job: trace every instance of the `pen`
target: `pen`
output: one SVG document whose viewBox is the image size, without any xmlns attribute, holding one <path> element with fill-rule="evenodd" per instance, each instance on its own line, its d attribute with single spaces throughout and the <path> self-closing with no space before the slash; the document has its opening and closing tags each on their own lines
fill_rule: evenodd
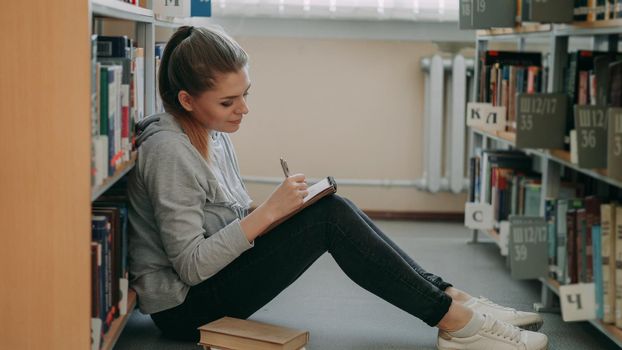
<svg viewBox="0 0 622 350">
<path fill-rule="evenodd" d="M 287 163 L 281 156 L 280 160 L 283 171 L 286 178 L 289 177 L 289 170 L 287 164 Z"/>
</svg>

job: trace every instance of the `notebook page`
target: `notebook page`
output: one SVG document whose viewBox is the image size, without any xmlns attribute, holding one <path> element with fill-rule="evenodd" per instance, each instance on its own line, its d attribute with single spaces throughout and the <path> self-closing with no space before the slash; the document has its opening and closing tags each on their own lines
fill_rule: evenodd
<svg viewBox="0 0 622 350">
<path fill-rule="evenodd" d="M 303 198 L 303 203 L 305 203 L 312 198 L 326 189 L 331 187 L 330 182 L 329 184 L 328 178 L 324 178 L 324 179 L 318 182 L 311 186 L 307 189 L 309 193 L 308 194 L 307 196 Z"/>
</svg>

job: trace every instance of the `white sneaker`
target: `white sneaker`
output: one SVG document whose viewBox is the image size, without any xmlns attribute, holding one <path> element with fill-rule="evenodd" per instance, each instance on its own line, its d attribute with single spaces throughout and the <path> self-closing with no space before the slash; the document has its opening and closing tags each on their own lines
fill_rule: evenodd
<svg viewBox="0 0 622 350">
<path fill-rule="evenodd" d="M 477 312 L 489 314 L 494 318 L 526 330 L 537 331 L 542 327 L 544 321 L 539 313 L 518 311 L 512 308 L 502 306 L 495 303 L 484 297 L 474 298 L 463 305 L 466 306 Z"/>
<path fill-rule="evenodd" d="M 548 339 L 545 334 L 523 330 L 507 323 L 495 319 L 490 315 L 484 314 L 485 321 L 483 326 L 475 335 L 468 337 L 456 337 L 445 331 L 439 330 L 437 341 L 437 348 L 440 350 L 544 350 L 548 349 Z"/>
</svg>

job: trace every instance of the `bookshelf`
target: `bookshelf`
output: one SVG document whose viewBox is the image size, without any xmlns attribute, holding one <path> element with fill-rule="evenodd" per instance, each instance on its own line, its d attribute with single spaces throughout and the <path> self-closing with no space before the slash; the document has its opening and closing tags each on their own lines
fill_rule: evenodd
<svg viewBox="0 0 622 350">
<path fill-rule="evenodd" d="M 113 321 L 111 327 L 102 340 L 102 350 L 112 350 L 114 346 L 119 338 L 122 331 L 130 317 L 132 312 L 136 305 L 136 292 L 130 289 L 128 296 L 128 313 L 125 315 L 118 318 Z"/>
<path fill-rule="evenodd" d="M 94 201 L 98 198 L 115 184 L 120 179 L 124 176 L 134 167 L 136 159 L 136 153 L 133 153 L 131 160 L 121 165 L 116 171 L 114 175 L 106 179 L 103 184 L 96 186 L 92 187 L 91 201 Z"/>
<path fill-rule="evenodd" d="M 608 176 L 606 169 L 590 169 L 582 168 L 570 161 L 570 154 L 568 151 L 555 149 L 551 150 L 529 149 L 524 150 L 528 154 L 530 154 L 554 162 L 576 171 L 597 179 L 614 186 L 618 187 L 622 187 L 622 180 L 614 178 Z M 497 132 L 493 133 L 472 127 L 469 129 L 475 134 L 483 138 L 487 138 L 509 147 L 515 148 L 515 134 L 510 132 Z"/>
<path fill-rule="evenodd" d="M 88 1 L 69 0 L 60 2 L 8 2 L 0 13 L 1 22 L 0 41 L 6 49 L 0 67 L 0 115 L 4 125 L 0 130 L 0 144 L 5 162 L 0 171 L 0 215 L 3 243 L 0 249 L 2 284 L 0 291 L 0 337 L 3 349 L 33 349 L 43 347 L 51 349 L 87 349 L 90 343 L 90 259 L 89 255 L 90 227 L 90 82 L 84 78 L 90 76 L 90 52 L 88 25 Z"/>
<path fill-rule="evenodd" d="M 605 324 L 599 320 L 590 320 L 589 323 L 606 335 L 610 339 L 614 342 L 619 346 L 622 347 L 622 330 L 612 325 Z M 558 281 L 548 278 L 541 278 L 540 280 L 546 288 L 547 288 L 552 292 L 557 295 L 559 294 L 560 285 Z"/>
<path fill-rule="evenodd" d="M 146 116 L 154 113 L 155 109 L 155 24 L 156 20 L 152 9 L 152 1 L 147 1 L 146 8 L 140 7 L 117 0 L 90 0 L 89 33 L 101 35 L 118 35 L 119 30 L 134 39 L 138 47 L 144 48 L 144 112 Z M 130 289 L 128 295 L 127 314 L 120 316 L 112 322 L 111 326 L 101 340 L 101 350 L 112 350 L 137 304 L 135 292 Z M 114 174 L 104 180 L 101 184 L 90 189 L 90 198 L 92 203 L 125 176 L 135 165 L 137 155 L 135 151 L 131 155 L 129 161 L 117 166 Z M 85 322 L 90 324 L 90 316 Z M 108 33 L 114 28 L 114 33 Z"/>
<path fill-rule="evenodd" d="M 564 63 L 567 59 L 569 48 L 569 39 L 577 37 L 592 39 L 592 50 L 618 51 L 618 43 L 622 29 L 622 19 L 604 21 L 572 23 L 568 24 L 540 24 L 517 28 L 483 30 L 477 31 L 476 48 L 476 54 L 480 57 L 488 48 L 490 42 L 497 41 L 514 41 L 516 45 L 516 51 L 523 51 L 528 40 L 536 39 L 539 43 L 545 42 L 550 54 L 548 58 L 549 76 L 546 92 L 562 92 L 564 79 Z M 562 167 L 576 171 L 615 187 L 622 188 L 622 179 L 610 177 L 605 169 L 588 169 L 582 168 L 570 161 L 570 152 L 559 149 L 521 149 L 536 160 L 535 165 L 541 173 L 542 188 L 540 202 L 540 215 L 544 217 L 545 197 L 556 197 L 560 184 L 559 176 Z M 486 131 L 476 127 L 469 127 L 469 154 L 474 155 L 476 148 L 516 149 L 516 135 L 508 132 L 494 132 Z M 539 307 L 544 310 L 551 309 L 553 295 L 559 295 L 559 283 L 553 279 L 542 278 L 542 302 Z M 622 348 L 622 331 L 614 326 L 603 323 L 599 320 L 592 320 L 588 322 Z M 478 79 L 474 79 L 474 90 L 473 102 L 478 89 Z M 495 240 L 494 230 L 484 231 Z M 477 231 L 474 231 L 473 241 L 477 241 Z M 474 76 L 479 77 L 478 67 Z"/>
<path fill-rule="evenodd" d="M 100 16 L 138 22 L 149 23 L 154 23 L 154 15 L 152 10 L 133 5 L 117 0 L 91 0 L 91 13 L 96 16 Z"/>
</svg>

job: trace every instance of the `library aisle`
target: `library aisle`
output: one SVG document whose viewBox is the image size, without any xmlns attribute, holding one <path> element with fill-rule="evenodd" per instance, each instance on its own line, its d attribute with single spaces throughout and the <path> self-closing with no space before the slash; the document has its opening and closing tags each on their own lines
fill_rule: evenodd
<svg viewBox="0 0 622 350">
<path fill-rule="evenodd" d="M 435 350 L 436 329 L 429 327 L 422 322 L 378 298 L 355 284 L 342 272 L 329 254 L 325 254 L 304 274 L 279 296 L 250 318 L 254 320 L 286 325 L 310 331 L 309 350 L 377 350 L 402 349 Z M 530 310 L 534 301 L 539 300 L 541 284 L 537 280 L 528 282 L 512 280 L 505 266 L 505 258 L 499 255 L 498 246 L 488 243 L 468 244 L 471 232 L 460 223 L 451 224 L 395 221 L 376 221 L 379 227 L 425 268 L 445 278 L 450 282 L 476 296 L 485 296 L 501 304 L 524 310 Z M 549 350 L 619 349 L 587 322 L 569 323 L 563 322 L 559 314 L 543 314 L 545 321 L 542 331 L 550 338 Z M 196 344 L 171 341 L 162 337 L 150 318 L 135 311 L 116 345 L 115 350 L 190 350 L 197 349 Z"/>
</svg>

